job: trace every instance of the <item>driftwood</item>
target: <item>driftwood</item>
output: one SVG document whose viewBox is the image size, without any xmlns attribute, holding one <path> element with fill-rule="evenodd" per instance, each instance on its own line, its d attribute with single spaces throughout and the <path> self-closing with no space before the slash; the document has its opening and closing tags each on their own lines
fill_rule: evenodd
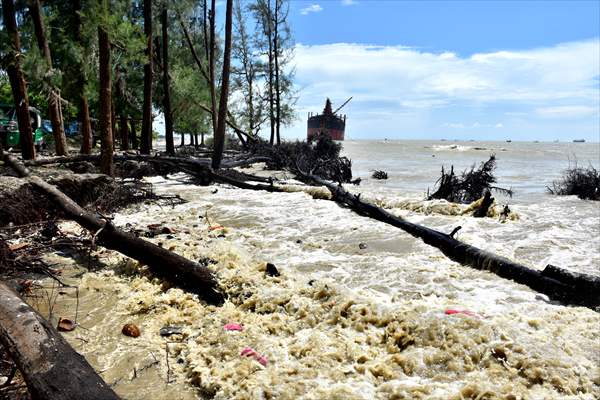
<svg viewBox="0 0 600 400">
<path fill-rule="evenodd" d="M 153 273 L 174 282 L 179 286 L 197 294 L 206 301 L 212 304 L 222 304 L 224 300 L 223 296 L 218 290 L 218 285 L 212 273 L 207 267 L 178 255 L 154 244 L 120 230 L 108 221 L 103 220 L 85 210 L 54 186 L 47 183 L 38 177 L 31 175 L 25 166 L 7 153 L 3 153 L 3 157 L 6 163 L 15 169 L 20 177 L 26 179 L 33 187 L 41 192 L 54 204 L 64 212 L 66 216 L 93 233 L 98 243 L 107 248 L 115 250 L 127 256 L 135 259 L 149 266 Z"/>
<path fill-rule="evenodd" d="M 29 306 L 10 288 L 4 283 L 0 281 L 0 341 L 15 363 L 22 374 L 33 399 L 52 399 L 61 400 L 90 399 L 107 400 L 119 398 L 86 361 L 84 357 L 77 353 L 67 342 L 48 322 Z"/>
<path fill-rule="evenodd" d="M 333 184 L 313 175 L 304 174 L 302 178 L 328 188 L 332 195 L 332 200 L 347 206 L 357 213 L 386 223 L 402 229 L 410 234 L 423 240 L 426 244 L 436 247 L 451 259 L 464 265 L 468 265 L 477 269 L 490 271 L 501 277 L 526 285 L 532 289 L 547 295 L 549 298 L 569 304 L 586 306 L 592 308 L 600 306 L 600 300 L 598 279 L 584 274 L 573 274 L 554 267 L 547 271 L 538 271 L 517 263 L 505 258 L 461 242 L 455 239 L 450 235 L 410 222 L 395 216 L 376 206 L 360 200 L 360 195 L 354 195 L 348 192 L 341 186 Z"/>
<path fill-rule="evenodd" d="M 491 193 L 488 189 L 485 193 L 480 205 L 477 208 L 473 213 L 473 217 L 480 218 L 482 218 L 486 216 L 490 207 L 494 204 L 494 199 L 491 195 Z"/>
</svg>

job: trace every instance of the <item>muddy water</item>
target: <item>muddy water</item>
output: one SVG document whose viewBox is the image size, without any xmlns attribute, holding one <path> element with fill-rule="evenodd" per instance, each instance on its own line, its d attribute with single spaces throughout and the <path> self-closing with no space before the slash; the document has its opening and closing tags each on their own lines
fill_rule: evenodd
<svg viewBox="0 0 600 400">
<path fill-rule="evenodd" d="M 161 222 L 178 230 L 171 239 L 164 235 L 151 239 L 190 258 L 210 257 L 230 301 L 222 308 L 209 307 L 177 289 L 165 288 L 136 264 L 108 251 L 96 254 L 110 268 L 94 273 L 65 272 L 79 288 L 78 322 L 82 325 L 65 336 L 124 398 L 296 398 L 317 399 L 458 398 L 591 399 L 600 397 L 600 316 L 591 310 L 552 304 L 528 288 L 451 262 L 438 252 L 397 229 L 353 214 L 329 201 L 317 200 L 303 192 L 273 194 L 218 187 L 197 187 L 155 177 L 157 191 L 179 194 L 190 202 L 173 208 L 153 206 L 145 210 L 130 209 L 117 216 L 114 223 L 139 227 Z M 600 205 L 570 197 L 557 198 L 546 195 L 542 187 L 558 176 L 574 151 L 580 163 L 598 161 L 598 145 L 584 145 L 492 143 L 466 144 L 423 142 L 347 142 L 345 150 L 354 161 L 355 175 L 368 178 L 370 169 L 387 169 L 391 179 L 384 182 L 365 179 L 358 189 L 369 199 L 408 219 L 448 232 L 461 224 L 460 239 L 541 269 L 548 263 L 596 274 L 600 259 Z M 509 202 L 517 218 L 505 222 L 462 216 L 461 209 L 443 202 L 421 202 L 424 190 L 436 180 L 440 164 L 453 162 L 460 169 L 486 158 L 491 147 L 498 154 L 499 186 L 512 186 L 517 192 Z M 74 290 L 64 290 L 53 311 L 55 316 L 74 317 L 76 298 Z M 127 338 L 119 332 L 126 321 L 138 324 L 143 332 L 140 338 Z M 267 367 L 239 354 L 247 345 L 268 358 Z M 182 326 L 182 334 L 163 338 L 158 333 L 162 326 Z M 282 277 L 264 277 L 265 262 L 274 262 L 282 273 Z M 242 332 L 224 331 L 223 325 L 232 321 L 245 326 Z M 444 313 L 449 309 L 470 310 L 474 315 Z M 77 233 L 78 227 L 65 223 L 63 231 Z"/>
</svg>

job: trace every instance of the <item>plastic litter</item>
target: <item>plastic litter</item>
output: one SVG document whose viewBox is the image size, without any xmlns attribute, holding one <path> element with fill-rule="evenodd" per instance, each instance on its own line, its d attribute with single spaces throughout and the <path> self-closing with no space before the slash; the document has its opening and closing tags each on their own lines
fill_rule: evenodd
<svg viewBox="0 0 600 400">
<path fill-rule="evenodd" d="M 224 330 L 231 331 L 241 331 L 243 330 L 243 326 L 241 324 L 235 323 L 228 323 L 223 326 Z"/>
<path fill-rule="evenodd" d="M 446 311 L 445 309 L 445 314 L 448 315 L 458 314 L 462 314 L 473 317 L 479 318 L 483 318 L 482 316 L 472 311 L 459 309 L 447 309 Z"/>
<path fill-rule="evenodd" d="M 258 353 L 253 349 L 250 347 L 246 347 L 241 351 L 240 355 L 242 356 L 249 357 L 253 358 L 262 365 L 266 367 L 268 362 L 268 361 L 267 357 Z"/>
</svg>

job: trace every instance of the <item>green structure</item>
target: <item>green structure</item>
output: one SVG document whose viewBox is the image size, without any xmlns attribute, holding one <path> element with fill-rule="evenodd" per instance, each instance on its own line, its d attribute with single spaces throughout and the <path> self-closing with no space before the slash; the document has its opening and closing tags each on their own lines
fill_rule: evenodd
<svg viewBox="0 0 600 400">
<path fill-rule="evenodd" d="M 18 127 L 15 109 L 12 105 L 0 104 L 0 143 L 4 149 L 15 148 L 19 148 L 20 138 L 20 133 Z M 29 112 L 34 138 L 34 144 L 38 150 L 45 145 L 47 137 L 51 137 L 52 133 L 51 127 L 47 124 L 43 124 L 40 111 L 33 107 L 29 107 Z"/>
</svg>

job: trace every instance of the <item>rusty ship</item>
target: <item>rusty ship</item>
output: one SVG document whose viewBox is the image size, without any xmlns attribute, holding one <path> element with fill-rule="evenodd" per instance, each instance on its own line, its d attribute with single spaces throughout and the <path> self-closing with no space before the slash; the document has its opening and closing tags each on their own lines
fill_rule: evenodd
<svg viewBox="0 0 600 400">
<path fill-rule="evenodd" d="M 307 123 L 307 140 L 311 140 L 312 138 L 321 134 L 329 134 L 333 140 L 343 141 L 345 136 L 346 115 L 342 115 L 338 113 L 352 98 L 352 96 L 334 111 L 332 111 L 331 99 L 327 98 L 323 112 L 320 114 L 315 114 L 309 113 Z"/>
</svg>

